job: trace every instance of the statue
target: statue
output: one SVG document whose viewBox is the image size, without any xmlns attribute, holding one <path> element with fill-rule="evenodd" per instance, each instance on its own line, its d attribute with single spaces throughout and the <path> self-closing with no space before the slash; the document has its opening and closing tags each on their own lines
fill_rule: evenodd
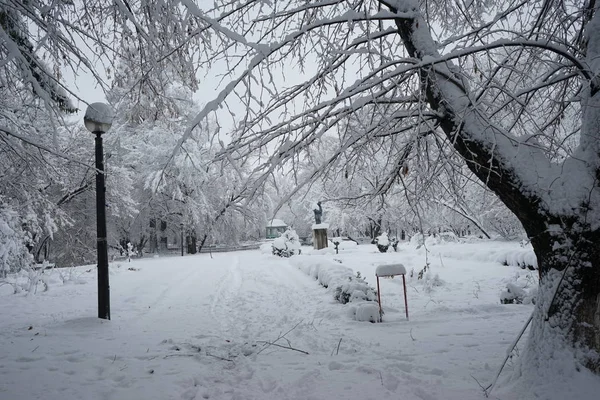
<svg viewBox="0 0 600 400">
<path fill-rule="evenodd" d="M 321 224 L 322 211 L 321 202 L 319 201 L 318 203 L 317 201 L 318 209 L 313 209 L 315 217 L 315 223 L 317 224 Z"/>
</svg>

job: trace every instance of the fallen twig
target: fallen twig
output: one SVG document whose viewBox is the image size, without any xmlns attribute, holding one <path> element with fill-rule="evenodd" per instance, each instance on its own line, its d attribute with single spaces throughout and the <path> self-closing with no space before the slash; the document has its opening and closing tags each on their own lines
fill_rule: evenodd
<svg viewBox="0 0 600 400">
<path fill-rule="evenodd" d="M 183 357 L 193 357 L 196 355 L 194 354 L 176 354 L 178 353 L 174 354 L 165 355 L 163 358 L 164 359 L 172 357 L 178 357 L 176 356 Z"/>
<path fill-rule="evenodd" d="M 269 345 L 273 345 L 279 347 L 297 351 L 307 354 L 309 354 L 307 352 L 293 348 L 291 345 L 291 343 L 285 336 L 295 329 L 299 324 L 303 322 L 303 320 L 301 320 L 293 326 L 293 327 L 283 334 L 280 333 L 279 337 L 272 341 L 273 342 L 265 341 L 260 341 L 257 343 L 264 343 Z M 280 340 L 284 339 L 287 341 L 288 345 L 287 347 L 275 343 Z M 267 348 L 270 346 L 266 346 L 256 353 L 257 355 L 259 354 Z"/>
<path fill-rule="evenodd" d="M 277 344 L 273 342 L 263 341 L 258 341 L 258 343 L 263 343 L 267 345 L 265 348 L 272 345 L 278 347 L 299 352 L 303 353 L 308 355 L 309 353 L 303 350 L 297 349 L 290 346 L 285 346 Z"/>
<path fill-rule="evenodd" d="M 225 358 L 215 355 L 211 354 L 207 352 L 206 355 L 209 356 L 216 358 L 220 360 L 225 361 L 234 362 L 233 360 Z"/>
</svg>

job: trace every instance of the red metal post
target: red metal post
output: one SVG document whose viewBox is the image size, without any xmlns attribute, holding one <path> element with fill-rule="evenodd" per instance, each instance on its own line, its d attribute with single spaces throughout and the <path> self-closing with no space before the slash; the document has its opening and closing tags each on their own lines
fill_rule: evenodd
<svg viewBox="0 0 600 400">
<path fill-rule="evenodd" d="M 404 297 L 405 305 L 405 309 L 407 320 L 409 320 L 408 310 L 407 301 L 407 295 L 405 279 L 405 275 L 403 273 L 402 275 L 403 279 Z"/>
<path fill-rule="evenodd" d="M 380 291 L 379 276 L 377 276 L 377 289 L 378 299 L 380 315 L 380 323 L 382 320 L 382 309 L 380 297 Z"/>
</svg>

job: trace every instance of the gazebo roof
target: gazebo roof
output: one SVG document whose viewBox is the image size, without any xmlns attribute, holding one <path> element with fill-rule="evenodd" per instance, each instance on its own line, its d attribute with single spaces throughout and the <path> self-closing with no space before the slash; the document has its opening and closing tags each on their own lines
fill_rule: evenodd
<svg viewBox="0 0 600 400">
<path fill-rule="evenodd" d="M 287 224 L 283 221 L 279 219 L 271 219 L 273 220 L 269 220 L 266 226 L 269 227 L 287 227 Z"/>
</svg>

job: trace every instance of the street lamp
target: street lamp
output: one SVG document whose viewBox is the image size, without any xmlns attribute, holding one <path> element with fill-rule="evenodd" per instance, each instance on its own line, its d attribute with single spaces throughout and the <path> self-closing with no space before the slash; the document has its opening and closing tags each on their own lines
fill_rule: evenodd
<svg viewBox="0 0 600 400">
<path fill-rule="evenodd" d="M 180 231 L 181 235 L 180 239 L 181 243 L 181 256 L 184 256 L 184 244 L 183 240 L 184 236 L 184 225 L 182 221 L 180 224 Z"/>
<path fill-rule="evenodd" d="M 87 109 L 84 118 L 84 123 L 86 128 L 95 135 L 96 196 L 97 230 L 98 288 L 98 318 L 110 320 L 110 298 L 108 264 L 108 254 L 106 220 L 105 181 L 103 158 L 103 149 L 102 134 L 109 130 L 114 118 L 114 114 L 111 108 L 107 104 L 101 103 L 91 103 Z"/>
</svg>

